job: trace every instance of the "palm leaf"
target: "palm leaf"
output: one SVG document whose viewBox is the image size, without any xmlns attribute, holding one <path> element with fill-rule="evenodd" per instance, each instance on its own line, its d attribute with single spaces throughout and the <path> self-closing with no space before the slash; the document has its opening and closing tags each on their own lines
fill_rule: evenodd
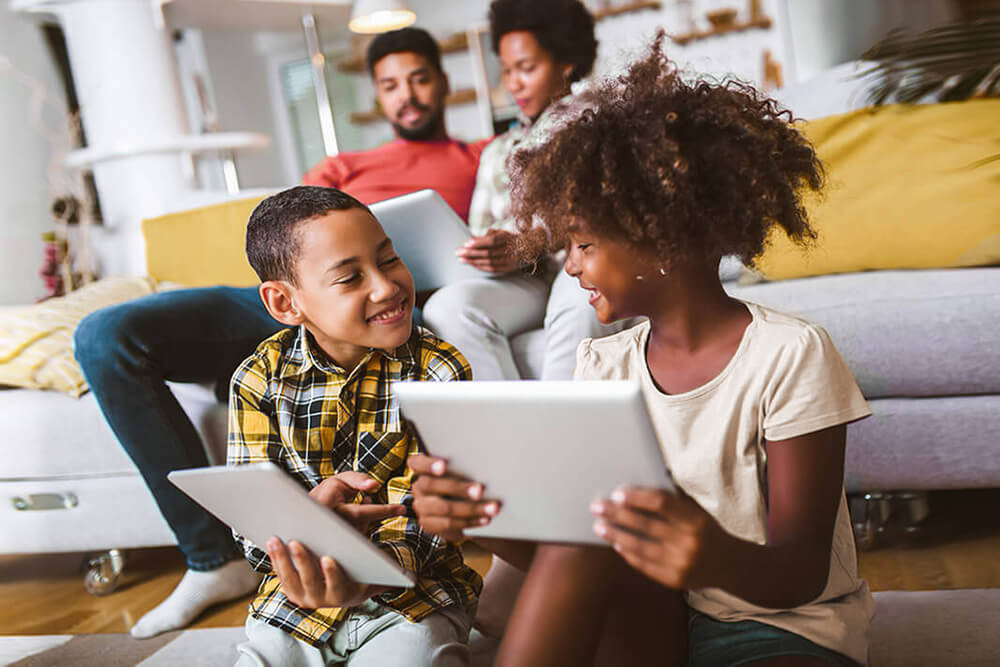
<svg viewBox="0 0 1000 667">
<path fill-rule="evenodd" d="M 933 93 L 942 101 L 962 100 L 974 96 L 994 96 L 1000 94 L 1000 15 L 971 22 L 963 22 L 938 27 L 916 35 L 909 35 L 900 30 L 893 31 L 863 54 L 861 59 L 875 63 L 859 75 L 874 77 L 874 84 L 869 93 L 869 102 L 876 106 L 891 100 L 905 103 L 914 102 Z"/>
</svg>

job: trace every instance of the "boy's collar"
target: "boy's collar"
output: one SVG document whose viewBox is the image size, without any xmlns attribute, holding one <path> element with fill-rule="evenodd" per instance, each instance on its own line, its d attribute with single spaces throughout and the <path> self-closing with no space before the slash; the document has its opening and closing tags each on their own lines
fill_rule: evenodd
<svg viewBox="0 0 1000 667">
<path fill-rule="evenodd" d="M 299 325 L 295 341 L 284 363 L 280 373 L 280 377 L 291 377 L 303 374 L 313 368 L 328 372 L 349 375 L 350 371 L 344 369 L 331 360 L 318 346 L 314 344 L 314 340 L 304 325 Z M 358 365 L 366 364 L 375 354 L 380 354 L 393 361 L 415 363 L 415 354 L 417 331 L 414 326 L 410 336 L 404 344 L 392 350 L 370 349 Z"/>
</svg>

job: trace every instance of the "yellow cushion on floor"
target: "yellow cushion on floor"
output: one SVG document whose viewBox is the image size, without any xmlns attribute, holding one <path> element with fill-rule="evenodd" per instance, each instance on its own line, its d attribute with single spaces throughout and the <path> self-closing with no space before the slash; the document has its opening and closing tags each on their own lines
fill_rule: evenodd
<svg viewBox="0 0 1000 667">
<path fill-rule="evenodd" d="M 814 249 L 803 251 L 780 232 L 772 236 L 772 244 L 758 261 L 758 270 L 769 280 L 878 269 L 944 268 L 1000 264 L 1000 100 L 977 100 L 927 105 L 893 105 L 874 109 L 868 108 L 807 122 L 803 128 L 827 168 L 829 184 L 825 199 L 808 201 L 811 221 L 821 237 Z"/>
<path fill-rule="evenodd" d="M 261 196 L 207 206 L 144 220 L 142 226 L 146 249 L 147 274 L 158 282 L 164 281 L 188 287 L 197 287 L 223 285 L 234 286 L 254 286 L 259 282 L 245 256 L 245 228 L 252 209 L 265 197 Z"/>
<path fill-rule="evenodd" d="M 106 278 L 85 286 L 63 297 L 50 299 L 38 304 L 0 311 L 0 384 L 28 388 L 58 390 L 77 397 L 88 391 L 82 373 L 73 356 L 73 332 L 78 322 L 86 315 L 101 308 L 152 293 L 154 284 L 146 278 Z"/>
</svg>

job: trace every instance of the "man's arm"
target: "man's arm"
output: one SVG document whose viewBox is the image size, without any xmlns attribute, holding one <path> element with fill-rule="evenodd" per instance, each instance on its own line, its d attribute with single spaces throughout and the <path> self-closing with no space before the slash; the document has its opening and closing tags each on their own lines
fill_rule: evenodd
<svg viewBox="0 0 1000 667">
<path fill-rule="evenodd" d="M 346 169 L 341 159 L 337 157 L 326 157 L 311 168 L 302 176 L 302 185 L 310 185 L 326 187 L 341 188 L 346 176 Z"/>
</svg>

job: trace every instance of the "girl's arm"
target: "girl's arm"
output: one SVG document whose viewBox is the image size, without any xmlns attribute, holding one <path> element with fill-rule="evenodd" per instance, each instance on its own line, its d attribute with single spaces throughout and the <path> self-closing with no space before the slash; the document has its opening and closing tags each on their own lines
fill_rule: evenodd
<svg viewBox="0 0 1000 667">
<path fill-rule="evenodd" d="M 599 517 L 594 531 L 609 541 L 628 563 L 651 578 L 674 589 L 720 588 L 758 606 L 773 608 L 792 608 L 812 601 L 821 594 L 827 583 L 835 521 L 842 493 L 846 426 L 842 425 L 767 445 L 768 475 L 768 542 L 764 546 L 728 535 L 710 515 L 687 496 L 648 489 L 624 489 L 612 495 L 612 500 L 596 502 L 592 509 Z"/>
</svg>

